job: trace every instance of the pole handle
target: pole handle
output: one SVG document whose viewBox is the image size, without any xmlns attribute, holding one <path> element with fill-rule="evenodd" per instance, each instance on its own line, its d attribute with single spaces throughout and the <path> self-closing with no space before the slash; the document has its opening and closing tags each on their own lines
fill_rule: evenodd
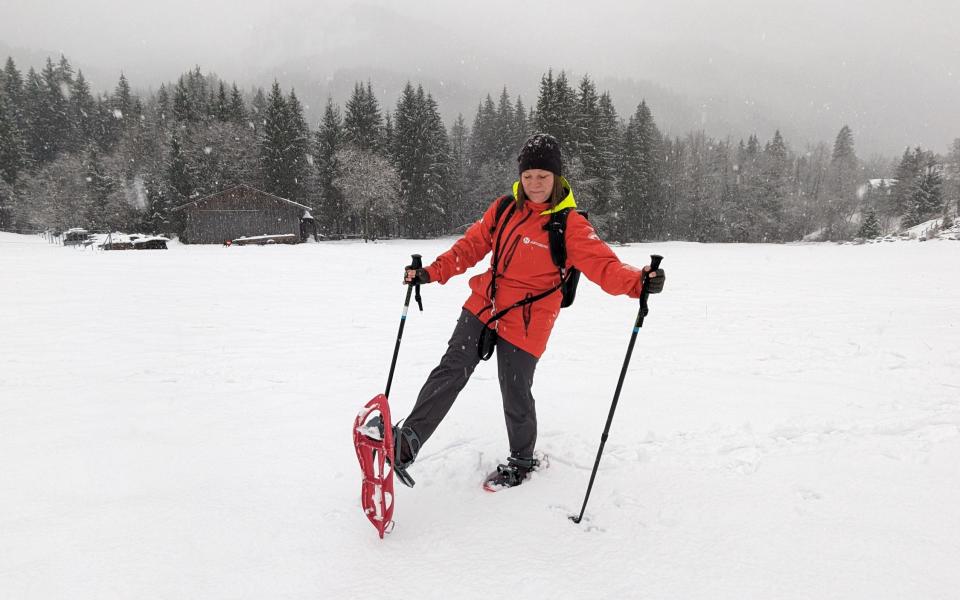
<svg viewBox="0 0 960 600">
<path fill-rule="evenodd" d="M 411 267 L 412 269 L 417 270 L 422 268 L 422 256 L 419 254 L 411 254 L 411 260 L 412 258 Z M 423 309 L 422 298 L 420 292 L 420 283 L 414 284 L 410 283 L 414 286 L 415 294 L 415 299 L 419 309 L 422 313 Z"/>
<path fill-rule="evenodd" d="M 642 327 L 643 318 L 648 314 L 648 298 L 649 294 L 647 290 L 647 282 L 649 275 L 649 271 L 643 274 L 642 280 L 643 284 L 642 286 L 643 290 L 640 296 L 640 304 L 641 308 L 638 315 L 638 319 L 636 323 L 636 327 Z M 651 270 L 655 271 L 659 269 L 663 256 L 655 254 L 652 254 L 650 264 Z"/>
</svg>

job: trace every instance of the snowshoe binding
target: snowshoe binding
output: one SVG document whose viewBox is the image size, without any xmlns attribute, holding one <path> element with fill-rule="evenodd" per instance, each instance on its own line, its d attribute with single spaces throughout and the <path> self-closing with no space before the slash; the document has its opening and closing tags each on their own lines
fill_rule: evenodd
<svg viewBox="0 0 960 600">
<path fill-rule="evenodd" d="M 483 484 L 484 489 L 489 492 L 495 492 L 522 484 L 528 478 L 530 473 L 539 469 L 541 462 L 539 458 L 533 456 L 523 457 L 511 452 L 511 456 L 507 460 L 507 464 L 500 464 L 495 471 L 488 475 Z"/>
<path fill-rule="evenodd" d="M 420 449 L 420 439 L 411 428 L 392 425 L 390 437 L 393 441 L 393 452 L 389 453 L 387 459 L 392 466 L 397 479 L 406 486 L 412 488 L 416 482 L 406 470 L 413 463 Z M 384 421 L 381 414 L 375 414 L 363 427 L 363 434 L 372 439 L 379 440 L 384 440 Z"/>
</svg>

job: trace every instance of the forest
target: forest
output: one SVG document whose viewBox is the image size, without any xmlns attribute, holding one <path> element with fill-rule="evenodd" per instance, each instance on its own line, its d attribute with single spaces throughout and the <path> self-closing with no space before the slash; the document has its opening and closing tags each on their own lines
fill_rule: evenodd
<svg viewBox="0 0 960 600">
<path fill-rule="evenodd" d="M 524 140 L 535 131 L 556 135 L 563 147 L 565 176 L 571 183 L 578 203 L 605 238 L 613 241 L 674 240 L 741 242 L 866 239 L 938 217 L 954 220 L 960 198 L 960 137 L 943 152 L 907 146 L 900 157 L 858 157 L 853 130 L 839 122 L 836 139 L 795 147 L 776 130 L 770 139 L 716 139 L 694 129 L 680 136 L 663 133 L 645 100 L 630 115 L 618 115 L 609 93 L 598 90 L 588 74 L 573 83 L 564 71 L 542 74 L 537 98 L 528 103 L 505 88 L 479 99 L 475 115 L 444 124 L 432 93 L 409 81 L 392 106 L 381 106 L 371 81 L 358 82 L 343 107 L 328 98 L 317 124 L 308 123 L 297 91 L 280 87 L 242 89 L 196 67 L 169 83 L 135 89 L 122 73 L 112 91 L 97 93 L 62 54 L 58 61 L 48 58 L 42 70 L 23 73 L 9 57 L 0 73 L 0 228 L 12 231 L 62 231 L 75 226 L 94 231 L 134 231 L 175 234 L 183 227 L 172 208 L 242 183 L 312 207 L 321 234 L 327 239 L 427 238 L 461 232 L 517 179 L 516 153 Z"/>
</svg>

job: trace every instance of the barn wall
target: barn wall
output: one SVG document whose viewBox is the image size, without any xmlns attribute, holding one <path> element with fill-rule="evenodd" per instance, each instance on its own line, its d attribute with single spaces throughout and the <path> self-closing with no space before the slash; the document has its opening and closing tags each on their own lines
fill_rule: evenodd
<svg viewBox="0 0 960 600">
<path fill-rule="evenodd" d="M 239 188 L 216 196 L 212 196 L 186 209 L 186 223 L 185 232 L 190 243 L 222 243 L 226 240 L 247 236 L 282 234 L 291 233 L 300 236 L 300 219 L 303 209 L 251 189 Z"/>
</svg>

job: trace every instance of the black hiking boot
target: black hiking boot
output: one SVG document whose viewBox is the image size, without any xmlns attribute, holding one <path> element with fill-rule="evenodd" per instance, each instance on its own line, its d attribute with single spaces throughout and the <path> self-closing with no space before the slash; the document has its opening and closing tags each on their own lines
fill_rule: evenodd
<svg viewBox="0 0 960 600">
<path fill-rule="evenodd" d="M 488 475 L 484 482 L 484 489 L 491 492 L 495 492 L 508 488 L 518 486 L 526 480 L 531 472 L 536 470 L 540 463 L 538 459 L 534 457 L 521 457 L 512 452 L 511 455 L 507 460 L 507 464 L 500 464 L 495 471 Z"/>
<path fill-rule="evenodd" d="M 394 473 L 401 483 L 410 488 L 414 487 L 415 481 L 406 470 L 413 463 L 420 449 L 420 441 L 418 436 L 411 428 L 394 425 L 392 431 L 394 442 L 394 455 L 395 459 L 392 465 Z M 382 418 L 379 414 L 372 418 L 365 424 L 363 434 L 372 439 L 380 440 L 384 439 L 384 427 Z M 407 441 L 404 449 L 402 441 Z"/>
</svg>

